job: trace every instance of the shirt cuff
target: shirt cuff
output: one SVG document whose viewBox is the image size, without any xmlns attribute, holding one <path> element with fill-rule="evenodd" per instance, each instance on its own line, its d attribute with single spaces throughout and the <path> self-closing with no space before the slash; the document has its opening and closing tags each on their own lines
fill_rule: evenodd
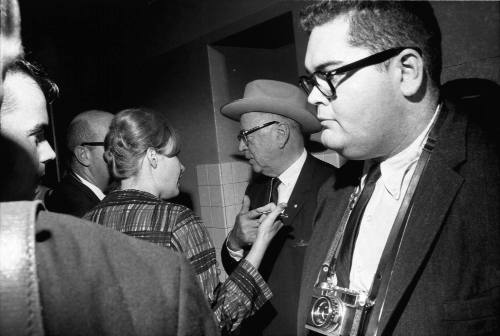
<svg viewBox="0 0 500 336">
<path fill-rule="evenodd" d="M 235 261 L 239 262 L 244 256 L 244 250 L 242 249 L 235 251 L 230 248 L 228 243 L 228 239 L 227 238 L 225 244 L 229 254 Z"/>
</svg>

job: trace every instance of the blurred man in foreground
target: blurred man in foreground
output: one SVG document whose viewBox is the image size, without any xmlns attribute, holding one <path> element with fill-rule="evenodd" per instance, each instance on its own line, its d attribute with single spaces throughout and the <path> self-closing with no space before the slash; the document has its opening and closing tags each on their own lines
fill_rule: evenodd
<svg viewBox="0 0 500 336">
<path fill-rule="evenodd" d="M 3 136 L 9 138 L 19 144 L 31 157 L 37 168 L 35 174 L 29 178 L 25 175 L 22 181 L 17 180 L 19 170 L 23 170 L 27 162 L 19 161 L 14 164 L 5 166 L 6 173 L 3 177 L 5 182 L 1 193 L 11 200 L 31 200 L 35 197 L 33 193 L 45 173 L 45 164 L 55 158 L 55 154 L 46 138 L 46 133 L 49 126 L 47 105 L 58 93 L 57 86 L 49 80 L 40 68 L 23 60 L 19 59 L 9 64 L 5 64 L 4 96 L 0 111 L 0 123 L 2 127 L 0 131 Z"/>
</svg>

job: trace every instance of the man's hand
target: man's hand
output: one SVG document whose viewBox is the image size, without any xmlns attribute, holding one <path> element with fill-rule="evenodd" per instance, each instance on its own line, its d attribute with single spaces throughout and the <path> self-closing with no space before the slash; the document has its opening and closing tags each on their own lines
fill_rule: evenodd
<svg viewBox="0 0 500 336">
<path fill-rule="evenodd" d="M 243 249 L 245 247 L 254 243 L 257 236 L 258 228 L 260 224 L 259 218 L 265 213 L 272 210 L 274 208 L 274 204 L 270 203 L 262 207 L 249 211 L 250 203 L 249 197 L 246 194 L 243 199 L 242 206 L 240 211 L 236 218 L 234 226 L 228 237 L 228 246 L 231 250 L 236 251 Z"/>
</svg>

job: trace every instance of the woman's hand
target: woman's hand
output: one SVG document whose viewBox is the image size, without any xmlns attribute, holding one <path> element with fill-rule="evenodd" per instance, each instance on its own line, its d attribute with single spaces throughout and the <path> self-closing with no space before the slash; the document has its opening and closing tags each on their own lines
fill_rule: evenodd
<svg viewBox="0 0 500 336">
<path fill-rule="evenodd" d="M 258 221 L 260 222 L 257 233 L 256 242 L 260 240 L 264 243 L 268 244 L 276 234 L 281 228 L 283 224 L 279 217 L 283 212 L 287 205 L 286 203 L 281 203 L 276 206 L 272 203 L 269 203 L 267 211 L 263 211 L 261 216 Z"/>
<path fill-rule="evenodd" d="M 273 202 L 263 207 L 256 209 L 262 213 L 259 219 L 260 225 L 259 225 L 256 239 L 245 259 L 249 262 L 256 268 L 259 267 L 264 254 L 269 244 L 276 234 L 281 228 L 283 225 L 282 221 L 278 217 L 283 212 L 287 205 L 286 203 L 281 203 L 275 206 Z"/>
</svg>

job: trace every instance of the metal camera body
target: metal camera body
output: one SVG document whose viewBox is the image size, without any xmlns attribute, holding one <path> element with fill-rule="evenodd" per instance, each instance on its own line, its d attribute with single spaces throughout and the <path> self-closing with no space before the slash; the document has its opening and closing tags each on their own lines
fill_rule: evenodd
<svg viewBox="0 0 500 336">
<path fill-rule="evenodd" d="M 323 282 L 319 288 L 315 288 L 312 298 L 308 316 L 306 323 L 306 328 L 324 335 L 337 336 L 341 336 L 358 335 L 363 329 L 363 325 L 373 304 L 364 293 L 340 287 Z"/>
</svg>

